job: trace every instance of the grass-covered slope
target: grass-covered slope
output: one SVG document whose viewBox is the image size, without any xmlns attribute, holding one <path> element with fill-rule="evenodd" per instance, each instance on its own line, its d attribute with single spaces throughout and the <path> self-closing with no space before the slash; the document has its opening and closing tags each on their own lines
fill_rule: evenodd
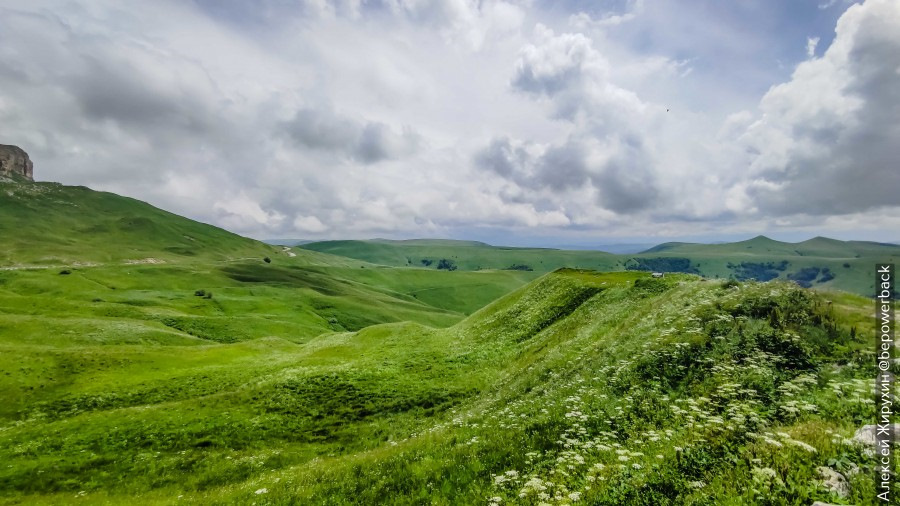
<svg viewBox="0 0 900 506">
<path fill-rule="evenodd" d="M 648 260 L 664 263 L 668 259 L 688 259 L 697 272 L 712 278 L 753 279 L 763 281 L 778 279 L 793 281 L 806 287 L 844 290 L 864 295 L 874 294 L 874 265 L 878 262 L 896 263 L 900 258 L 900 247 L 892 244 L 860 241 L 842 241 L 820 237 L 797 243 L 781 242 L 760 236 L 749 240 L 734 243 L 716 244 L 665 243 L 633 257 L 629 265 Z"/>
<path fill-rule="evenodd" d="M 873 266 L 877 262 L 897 262 L 900 258 L 900 246 L 890 244 L 858 241 L 841 241 L 819 237 L 798 243 L 786 243 L 760 236 L 746 241 L 722 244 L 665 243 L 638 254 L 616 255 L 594 251 L 574 251 L 547 249 L 497 247 L 478 242 L 433 240 L 390 241 L 386 240 L 358 241 L 328 241 L 306 244 L 302 248 L 390 266 L 407 266 L 443 270 L 518 269 L 543 273 L 564 267 L 606 270 L 636 270 L 693 273 L 713 278 L 766 281 L 776 279 L 792 281 L 804 287 L 845 290 L 864 295 L 874 294 Z"/>
<path fill-rule="evenodd" d="M 563 267 L 614 270 L 621 259 L 609 253 L 590 251 L 573 251 L 544 248 L 528 248 L 498 247 L 475 241 L 433 240 L 426 239 L 398 241 L 380 239 L 364 241 L 355 240 L 315 242 L 301 245 L 303 249 L 358 259 L 373 263 L 401 267 L 414 267 L 445 270 L 515 270 L 545 273 Z"/>
<path fill-rule="evenodd" d="M 271 255 L 278 249 L 206 224 L 196 222 L 159 209 L 140 201 L 106 192 L 99 192 L 83 187 L 66 186 L 55 183 L 8 183 L 0 183 L 0 235 L 3 239 L 3 247 L 0 251 L 0 266 L 48 265 L 79 263 L 102 263 L 128 261 L 160 261 L 218 260 Z"/>
<path fill-rule="evenodd" d="M 95 336 L 118 332 L 118 340 L 139 343 L 190 337 L 215 342 L 230 342 L 271 335 L 297 341 L 328 331 L 356 330 L 372 324 L 409 320 L 436 326 L 448 326 L 485 304 L 534 278 L 534 273 L 520 272 L 449 273 L 422 270 L 400 272 L 353 259 L 304 250 L 272 246 L 160 210 L 143 202 L 109 193 L 51 183 L 0 182 L 0 236 L 4 237 L 0 258 L 0 315 L 0 335 L 20 334 L 37 343 L 50 343 L 59 338 L 61 329 L 78 341 L 91 341 Z"/>
<path fill-rule="evenodd" d="M 7 338 L 0 386 L 4 399 L 17 399 L 0 413 L 0 490 L 6 502 L 63 503 L 312 504 L 807 504 L 815 500 L 874 505 L 873 458 L 849 440 L 856 428 L 875 419 L 871 392 L 873 335 L 866 328 L 871 302 L 845 294 L 826 303 L 820 295 L 783 283 L 727 285 L 678 274 L 657 281 L 640 272 L 600 273 L 566 270 L 547 275 L 483 308 L 461 322 L 442 329 L 411 323 L 374 325 L 355 332 L 328 333 L 298 343 L 272 337 L 232 343 L 188 343 L 185 338 L 144 347 L 116 344 L 114 331 L 89 345 L 66 345 L 63 334 L 53 348 Z M 850 494 L 841 500 L 821 485 L 818 467 L 845 473 Z"/>
</svg>

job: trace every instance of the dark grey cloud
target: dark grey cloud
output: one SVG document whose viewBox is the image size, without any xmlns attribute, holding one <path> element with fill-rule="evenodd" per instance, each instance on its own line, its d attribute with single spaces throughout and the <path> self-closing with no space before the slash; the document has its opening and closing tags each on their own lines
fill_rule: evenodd
<svg viewBox="0 0 900 506">
<path fill-rule="evenodd" d="M 291 121 L 285 124 L 286 130 L 293 140 L 305 147 L 313 149 L 332 150 L 347 150 L 352 151 L 359 138 L 361 125 L 347 118 L 340 116 L 328 109 L 305 108 L 297 111 Z"/>
<path fill-rule="evenodd" d="M 532 154 L 525 148 L 525 144 L 513 141 L 507 137 L 495 139 L 475 155 L 475 162 L 478 167 L 516 184 L 522 191 L 502 194 L 505 200 L 518 203 L 528 202 L 545 211 L 549 209 L 546 191 L 556 195 L 555 201 L 557 210 L 566 207 L 567 197 L 573 191 L 589 188 L 595 189 L 597 196 L 596 206 L 624 215 L 636 213 L 655 205 L 660 205 L 660 195 L 652 169 L 653 165 L 638 138 L 629 138 L 614 141 L 615 154 L 609 157 L 595 151 L 604 147 L 585 140 L 571 139 L 562 144 L 549 146 L 539 155 Z"/>
<path fill-rule="evenodd" d="M 632 214 L 650 208 L 668 207 L 669 203 L 661 200 L 661 193 L 658 188 L 655 176 L 651 170 L 652 162 L 635 139 L 630 142 L 625 142 L 615 157 L 608 161 L 600 172 L 592 177 L 593 184 L 599 191 L 601 202 L 609 209 L 621 214 Z"/>
<path fill-rule="evenodd" d="M 586 151 L 582 145 L 576 142 L 570 142 L 563 145 L 550 147 L 538 161 L 536 176 L 532 182 L 533 187 L 545 187 L 557 192 L 577 188 L 587 183 L 590 176 L 591 170 L 586 159 Z"/>
<path fill-rule="evenodd" d="M 476 166 L 484 170 L 491 171 L 506 178 L 514 177 L 514 175 L 523 173 L 527 164 L 531 164 L 531 156 L 522 146 L 514 146 L 509 137 L 500 137 L 492 140 L 488 146 L 476 153 L 474 159 Z"/>
<path fill-rule="evenodd" d="M 198 134 L 215 129 L 213 115 L 202 97 L 188 87 L 157 86 L 154 82 L 157 76 L 149 75 L 146 71 L 136 68 L 126 60 L 91 49 L 93 53 L 82 55 L 83 62 L 74 75 L 60 78 L 56 81 L 71 93 L 81 108 L 86 118 L 97 120 L 110 120 L 138 132 L 146 132 L 160 128 L 170 131 L 177 129 L 184 129 Z"/>
<path fill-rule="evenodd" d="M 379 122 L 352 119 L 340 114 L 329 108 L 306 108 L 298 110 L 292 119 L 283 125 L 284 130 L 297 145 L 309 149 L 337 153 L 365 164 L 370 164 L 399 157 L 414 152 L 418 146 L 419 137 L 412 129 L 405 127 L 398 133 L 387 125 Z"/>
<path fill-rule="evenodd" d="M 354 152 L 354 156 L 364 163 L 368 164 L 395 157 L 390 137 L 392 135 L 387 126 L 380 123 L 368 123 L 363 129 L 359 138 L 358 143 Z"/>
</svg>

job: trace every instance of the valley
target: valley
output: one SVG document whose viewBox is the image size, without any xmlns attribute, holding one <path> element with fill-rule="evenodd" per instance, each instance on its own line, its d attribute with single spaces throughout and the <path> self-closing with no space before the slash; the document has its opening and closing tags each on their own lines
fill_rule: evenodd
<svg viewBox="0 0 900 506">
<path fill-rule="evenodd" d="M 0 503 L 186 504 L 667 504 L 810 503 L 815 500 L 875 504 L 874 457 L 853 435 L 875 418 L 871 384 L 874 336 L 870 330 L 871 300 L 831 289 L 823 294 L 780 279 L 765 283 L 704 278 L 692 273 L 670 273 L 658 280 L 641 270 L 614 268 L 623 257 L 597 253 L 594 267 L 556 265 L 578 257 L 572 252 L 500 252 L 482 245 L 427 245 L 434 253 L 402 251 L 403 256 L 453 258 L 459 269 L 391 266 L 384 256 L 367 260 L 300 248 L 269 246 L 114 195 L 40 183 L 33 188 L 0 184 L 3 235 L 10 238 L 0 283 Z M 628 258 L 692 255 L 700 265 L 734 263 L 735 256 L 702 255 L 677 246 Z M 840 493 L 823 485 L 822 467 L 840 473 L 847 485 Z M 484 268 L 498 265 L 535 264 L 546 263 L 541 270 Z M 772 263 L 786 253 L 769 246 Z"/>
</svg>

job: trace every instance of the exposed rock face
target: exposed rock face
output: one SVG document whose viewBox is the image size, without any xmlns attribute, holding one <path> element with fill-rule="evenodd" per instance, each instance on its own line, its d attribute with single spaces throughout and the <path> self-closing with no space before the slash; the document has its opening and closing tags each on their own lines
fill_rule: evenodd
<svg viewBox="0 0 900 506">
<path fill-rule="evenodd" d="M 24 178 L 33 182 L 33 165 L 27 153 L 19 147 L 10 145 L 4 145 L 0 144 L 0 178 Z"/>
</svg>

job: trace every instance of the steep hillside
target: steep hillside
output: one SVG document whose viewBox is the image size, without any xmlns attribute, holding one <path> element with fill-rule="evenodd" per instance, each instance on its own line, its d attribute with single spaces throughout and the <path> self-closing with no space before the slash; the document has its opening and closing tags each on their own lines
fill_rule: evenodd
<svg viewBox="0 0 900 506">
<path fill-rule="evenodd" d="M 0 255 L 0 267 L 8 266 L 135 261 L 150 259 L 182 262 L 192 260 L 221 260 L 248 257 L 259 258 L 276 253 L 278 249 L 231 233 L 221 229 L 187 219 L 159 209 L 137 200 L 105 192 L 99 192 L 83 187 L 64 186 L 54 183 L 0 183 L 0 233 L 4 238 L 4 247 Z"/>
<path fill-rule="evenodd" d="M 542 502 L 562 504 L 808 504 L 815 500 L 874 505 L 873 457 L 851 439 L 857 428 L 876 419 L 871 393 L 873 337 L 865 326 L 871 313 L 870 301 L 847 294 L 832 298 L 830 305 L 814 293 L 783 283 L 724 284 L 679 274 L 656 280 L 641 272 L 601 273 L 566 269 L 539 278 L 445 330 L 407 322 L 372 326 L 353 332 L 328 333 L 297 344 L 274 337 L 231 343 L 160 342 L 150 348 L 118 345 L 115 333 L 97 337 L 91 346 L 66 344 L 63 333 L 54 348 L 7 337 L 0 381 L 4 399 L 17 399 L 0 413 L 0 489 L 8 503 L 50 504 L 71 501 L 98 503 L 276 504 L 537 504 Z M 846 475 L 847 496 L 841 499 L 822 485 L 821 468 Z"/>
</svg>

